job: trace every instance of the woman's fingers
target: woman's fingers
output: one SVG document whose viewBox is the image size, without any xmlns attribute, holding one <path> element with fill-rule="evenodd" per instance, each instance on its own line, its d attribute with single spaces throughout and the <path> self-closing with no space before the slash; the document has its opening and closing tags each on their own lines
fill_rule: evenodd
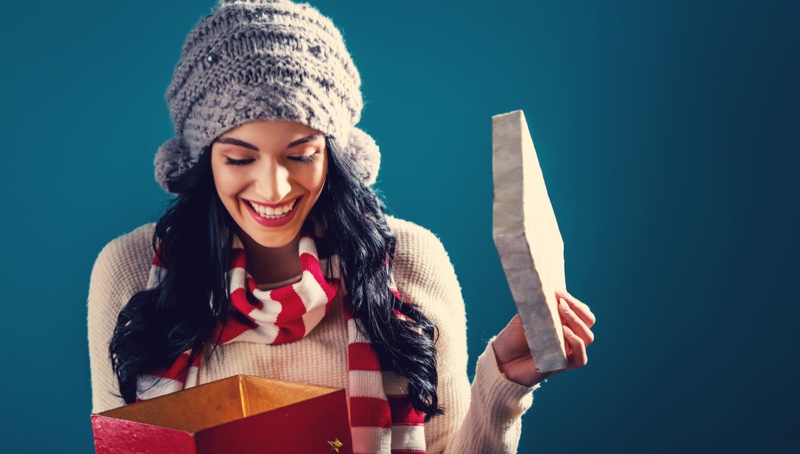
<svg viewBox="0 0 800 454">
<path fill-rule="evenodd" d="M 570 309 L 572 309 L 584 323 L 589 328 L 595 324 L 596 318 L 589 306 L 579 300 L 570 294 L 565 290 L 560 290 L 556 292 L 557 296 L 560 300 L 566 301 Z"/>
<path fill-rule="evenodd" d="M 567 326 L 563 327 L 565 339 L 571 348 L 571 354 L 568 358 L 569 364 L 568 368 L 572 368 L 583 367 L 588 363 L 588 359 L 586 351 L 586 346 L 581 338 Z"/>
<path fill-rule="evenodd" d="M 587 346 L 592 343 L 594 339 L 594 335 L 578 312 L 572 309 L 564 299 L 559 302 L 559 310 L 564 326 L 569 327 L 571 332 L 582 339 L 584 346 Z"/>
<path fill-rule="evenodd" d="M 517 313 L 508 324 L 498 335 L 494 343 L 495 350 L 498 361 L 503 362 L 510 362 L 526 356 L 530 357 L 530 351 L 527 343 L 522 325 Z"/>
<path fill-rule="evenodd" d="M 511 381 L 527 386 L 532 386 L 548 376 L 537 371 L 528 346 L 520 320 L 517 314 L 504 329 L 500 332 L 492 343 L 499 370 Z"/>
</svg>

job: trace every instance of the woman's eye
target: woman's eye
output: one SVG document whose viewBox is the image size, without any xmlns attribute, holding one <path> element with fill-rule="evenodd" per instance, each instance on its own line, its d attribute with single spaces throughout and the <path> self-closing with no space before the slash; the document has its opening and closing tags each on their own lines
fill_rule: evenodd
<svg viewBox="0 0 800 454">
<path fill-rule="evenodd" d="M 226 164 L 228 165 L 239 166 L 243 166 L 249 164 L 255 160 L 251 158 L 245 159 L 235 159 L 226 156 Z"/>
<path fill-rule="evenodd" d="M 316 160 L 319 153 L 315 152 L 315 153 L 307 155 L 301 156 L 289 156 L 288 159 L 289 159 L 296 162 L 305 163 L 311 163 Z"/>
</svg>

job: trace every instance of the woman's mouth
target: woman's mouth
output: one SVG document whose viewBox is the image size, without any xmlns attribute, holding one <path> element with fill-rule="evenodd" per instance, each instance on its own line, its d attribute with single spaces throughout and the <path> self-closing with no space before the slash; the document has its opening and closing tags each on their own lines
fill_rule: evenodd
<svg viewBox="0 0 800 454">
<path fill-rule="evenodd" d="M 293 218 L 297 204 L 302 196 L 279 206 L 268 206 L 245 200 L 248 210 L 256 221 L 261 224 L 268 227 L 278 227 L 286 224 Z"/>
</svg>

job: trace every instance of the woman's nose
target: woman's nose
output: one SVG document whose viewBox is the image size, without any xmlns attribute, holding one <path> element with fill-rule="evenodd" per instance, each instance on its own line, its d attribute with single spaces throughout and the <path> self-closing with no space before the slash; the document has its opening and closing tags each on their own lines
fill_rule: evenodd
<svg viewBox="0 0 800 454">
<path fill-rule="evenodd" d="M 285 196 L 289 194 L 291 190 L 291 185 L 289 179 L 289 172 L 287 168 L 278 164 L 269 164 L 256 181 L 256 190 L 265 198 L 265 202 L 272 203 L 276 203 L 282 200 Z"/>
</svg>

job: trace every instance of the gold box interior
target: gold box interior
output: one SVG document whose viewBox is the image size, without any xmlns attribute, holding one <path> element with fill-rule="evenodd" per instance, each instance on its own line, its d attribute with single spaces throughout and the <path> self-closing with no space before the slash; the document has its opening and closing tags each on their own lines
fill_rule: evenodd
<svg viewBox="0 0 800 454">
<path fill-rule="evenodd" d="M 170 428 L 190 432 L 195 432 L 239 419 L 338 391 L 338 389 L 241 375 L 231 377 L 202 385 L 178 392 L 99 413 L 100 415 Z"/>
</svg>

